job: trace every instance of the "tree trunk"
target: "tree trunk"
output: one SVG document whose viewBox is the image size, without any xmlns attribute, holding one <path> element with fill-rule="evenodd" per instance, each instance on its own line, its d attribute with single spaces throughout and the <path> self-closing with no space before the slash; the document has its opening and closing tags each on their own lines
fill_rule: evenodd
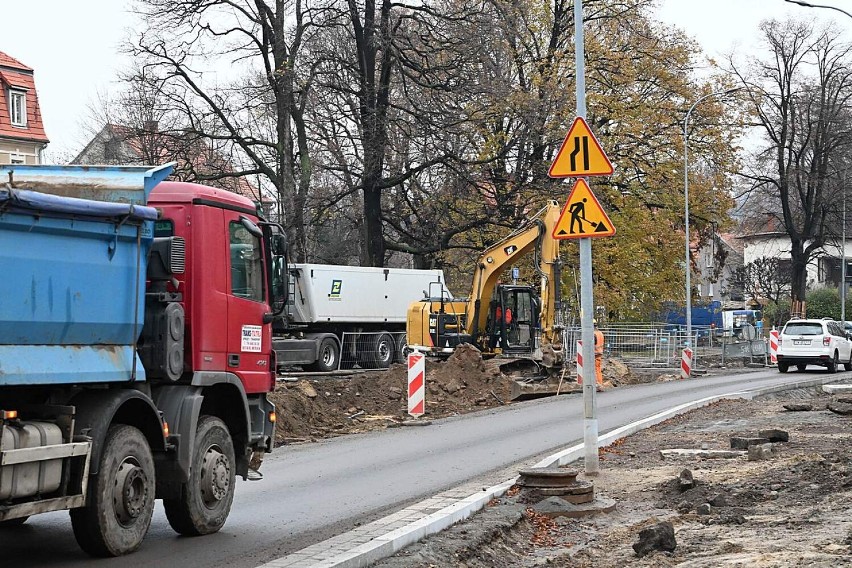
<svg viewBox="0 0 852 568">
<path fill-rule="evenodd" d="M 798 240 L 794 240 L 791 244 L 791 316 L 806 317 L 806 309 L 807 273 L 807 257 L 805 253 L 803 243 Z"/>
</svg>

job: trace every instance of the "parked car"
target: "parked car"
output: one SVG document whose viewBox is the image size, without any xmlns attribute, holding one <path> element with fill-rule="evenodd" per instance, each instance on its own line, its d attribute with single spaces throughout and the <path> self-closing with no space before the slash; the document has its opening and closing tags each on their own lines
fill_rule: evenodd
<svg viewBox="0 0 852 568">
<path fill-rule="evenodd" d="M 852 371 L 852 341 L 849 334 L 845 331 L 843 323 L 829 319 L 795 319 L 787 322 L 780 335 L 777 355 L 779 372 L 784 373 L 794 364 L 799 371 L 804 371 L 808 363 L 826 367 L 829 373 L 835 373 L 841 361 L 846 371 Z"/>
</svg>

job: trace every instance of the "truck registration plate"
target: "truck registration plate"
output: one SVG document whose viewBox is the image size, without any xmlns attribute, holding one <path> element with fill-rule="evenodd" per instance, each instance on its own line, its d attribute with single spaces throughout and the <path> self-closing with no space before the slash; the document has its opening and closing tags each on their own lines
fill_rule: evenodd
<svg viewBox="0 0 852 568">
<path fill-rule="evenodd" d="M 794 340 L 793 343 L 795 345 L 810 345 L 811 341 L 809 340 Z"/>
</svg>

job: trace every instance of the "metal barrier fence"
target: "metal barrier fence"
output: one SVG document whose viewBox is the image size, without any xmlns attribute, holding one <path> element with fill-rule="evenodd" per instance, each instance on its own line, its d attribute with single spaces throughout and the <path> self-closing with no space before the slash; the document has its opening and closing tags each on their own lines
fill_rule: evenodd
<svg viewBox="0 0 852 568">
<path fill-rule="evenodd" d="M 736 361 L 766 364 L 768 350 L 765 337 L 756 337 L 750 341 L 743 339 L 737 330 L 714 328 L 706 326 L 693 326 L 691 335 L 687 335 L 685 327 L 662 323 L 630 323 L 626 324 L 610 324 L 599 327 L 604 336 L 604 356 L 622 358 L 627 364 L 648 367 L 669 367 L 676 368 L 680 366 L 682 350 L 688 345 L 693 349 L 695 360 L 707 365 L 714 364 L 724 365 Z M 566 361 L 576 360 L 577 341 L 582 338 L 580 327 L 568 327 L 562 332 Z"/>
<path fill-rule="evenodd" d="M 748 364 L 768 364 L 768 337 L 757 337 L 749 342 L 731 329 L 710 328 L 706 326 L 693 326 L 691 336 L 687 335 L 685 327 L 662 323 L 630 323 L 626 324 L 608 324 L 599 328 L 604 335 L 604 356 L 621 358 L 626 364 L 643 367 L 679 368 L 684 347 L 691 346 L 694 352 L 694 360 L 703 365 L 725 365 L 736 361 Z M 338 369 L 386 369 L 393 363 L 405 363 L 408 351 L 405 332 L 348 332 L 343 334 Z M 565 362 L 575 361 L 577 342 L 581 337 L 581 331 L 578 326 L 564 328 L 562 337 Z"/>
<path fill-rule="evenodd" d="M 342 342 L 338 369 L 345 369 L 359 368 L 364 369 L 385 369 L 395 362 L 401 363 L 405 362 L 408 350 L 405 332 L 392 332 L 380 331 L 378 332 L 343 332 L 342 337 Z"/>
</svg>

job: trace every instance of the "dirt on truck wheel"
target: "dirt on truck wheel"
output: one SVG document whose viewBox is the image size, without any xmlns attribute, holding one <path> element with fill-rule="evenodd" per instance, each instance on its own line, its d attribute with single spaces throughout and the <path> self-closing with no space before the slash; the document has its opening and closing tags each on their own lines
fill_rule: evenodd
<svg viewBox="0 0 852 568">
<path fill-rule="evenodd" d="M 89 481 L 88 505 L 82 508 L 72 509 L 70 513 L 74 535 L 81 548 L 90 555 L 100 557 L 118 556 L 135 551 L 141 544 L 149 528 L 154 508 L 155 492 L 155 473 L 152 453 L 145 437 L 136 427 L 125 425 L 113 425 L 106 435 L 100 462 L 99 473 Z"/>
<path fill-rule="evenodd" d="M 236 465 L 234 449 L 230 434 L 224 422 L 217 417 L 203 416 L 199 422 L 196 435 L 189 480 L 181 487 L 181 497 L 171 500 L 164 500 L 164 506 L 169 523 L 177 533 L 187 536 L 195 536 L 214 533 L 222 527 L 227 519 L 234 497 Z"/>
</svg>

